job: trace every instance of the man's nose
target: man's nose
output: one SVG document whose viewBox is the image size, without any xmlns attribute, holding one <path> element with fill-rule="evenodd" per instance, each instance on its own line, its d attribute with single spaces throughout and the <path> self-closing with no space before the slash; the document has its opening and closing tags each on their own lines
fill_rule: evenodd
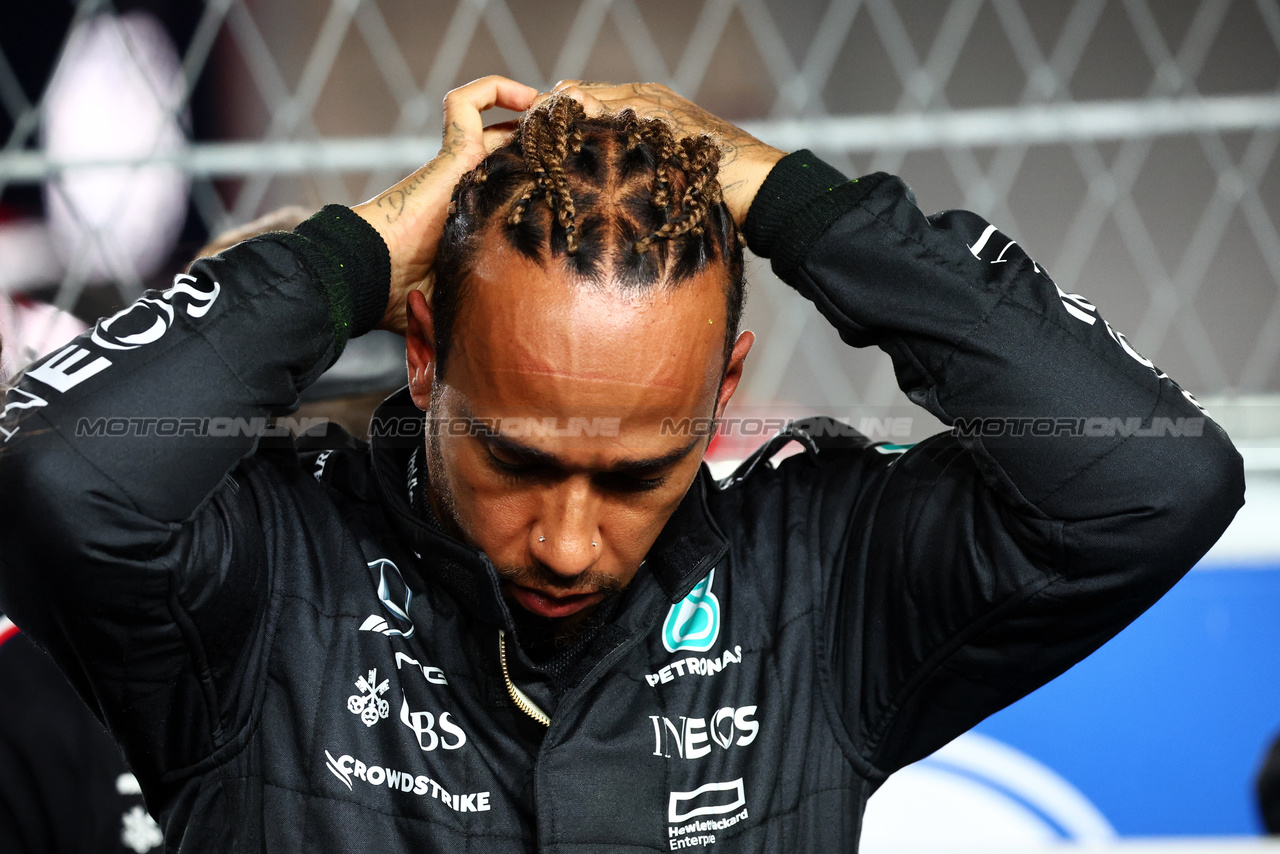
<svg viewBox="0 0 1280 854">
<path fill-rule="evenodd" d="M 542 512 L 531 533 L 531 549 L 535 558 L 554 573 L 568 581 L 590 569 L 596 564 L 603 549 L 600 539 L 598 514 L 600 506 L 586 478 L 570 478 L 547 495 Z"/>
</svg>

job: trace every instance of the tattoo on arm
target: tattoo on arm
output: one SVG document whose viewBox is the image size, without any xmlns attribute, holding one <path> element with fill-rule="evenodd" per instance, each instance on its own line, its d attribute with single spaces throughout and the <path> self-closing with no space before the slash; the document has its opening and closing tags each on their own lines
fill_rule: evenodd
<svg viewBox="0 0 1280 854">
<path fill-rule="evenodd" d="M 465 147 L 466 143 L 464 131 L 456 121 L 451 124 L 439 154 L 401 185 L 387 191 L 378 198 L 376 204 L 379 209 L 387 209 L 385 215 L 387 223 L 394 223 L 403 214 L 407 200 L 423 183 L 441 167 L 443 159 L 453 160 Z"/>
</svg>

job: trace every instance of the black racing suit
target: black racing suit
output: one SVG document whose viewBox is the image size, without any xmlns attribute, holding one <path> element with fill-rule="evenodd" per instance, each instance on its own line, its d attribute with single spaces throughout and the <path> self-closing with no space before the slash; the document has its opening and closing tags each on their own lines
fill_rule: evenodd
<svg viewBox="0 0 1280 854">
<path fill-rule="evenodd" d="M 894 456 L 820 418 L 797 425 L 720 484 L 702 470 L 608 624 L 593 635 L 589 671 L 560 693 L 510 638 L 515 627 L 488 559 L 411 510 L 411 450 L 421 444 L 421 418 L 402 392 L 379 410 L 371 448 L 339 436 L 321 453 L 253 437 L 254 419 L 287 410 L 345 343 L 381 318 L 388 294 L 388 252 L 368 226 L 348 210 L 330 206 L 293 233 L 262 236 L 198 264 L 168 292 L 152 294 L 27 372 L 0 419 L 0 605 L 51 653 L 119 740 L 172 850 L 195 851 L 805 851 L 854 849 L 866 800 L 890 772 L 927 754 L 1090 653 L 1155 601 L 1211 546 L 1243 501 L 1242 462 L 1225 435 L 1178 386 L 1135 353 L 1084 298 L 1062 293 L 1018 246 L 972 212 L 924 217 L 901 180 L 880 174 L 851 182 L 803 151 L 781 161 L 761 189 L 745 226 L 750 243 L 855 346 L 878 345 L 890 354 L 905 393 L 954 428 Z M 511 677 L 552 719 L 545 730 L 511 702 L 498 656 L 502 629 Z M 792 438 L 807 450 L 773 467 L 765 459 Z"/>
</svg>

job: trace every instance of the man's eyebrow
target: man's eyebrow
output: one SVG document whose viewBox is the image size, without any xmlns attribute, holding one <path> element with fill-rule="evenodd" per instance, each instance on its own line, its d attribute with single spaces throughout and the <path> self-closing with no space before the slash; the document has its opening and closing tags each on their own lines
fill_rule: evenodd
<svg viewBox="0 0 1280 854">
<path fill-rule="evenodd" d="M 554 454 L 521 443 L 492 429 L 481 421 L 477 421 L 476 434 L 491 445 L 526 462 L 562 468 L 571 468 Z M 695 437 L 691 443 L 656 457 L 622 461 L 610 467 L 609 472 L 638 472 L 660 469 L 673 464 L 686 457 L 701 442 L 701 437 Z"/>
<path fill-rule="evenodd" d="M 625 460 L 612 467 L 610 471 L 635 472 L 649 470 L 657 470 L 673 464 L 685 458 L 701 441 L 701 437 L 695 437 L 692 442 L 683 447 L 675 449 L 661 456 L 636 460 Z"/>
</svg>

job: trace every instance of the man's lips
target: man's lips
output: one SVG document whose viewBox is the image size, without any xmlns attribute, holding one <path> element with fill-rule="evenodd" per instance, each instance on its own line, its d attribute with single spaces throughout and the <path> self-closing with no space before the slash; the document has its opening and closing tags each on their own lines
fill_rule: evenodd
<svg viewBox="0 0 1280 854">
<path fill-rule="evenodd" d="M 555 619 L 570 616 L 601 601 L 605 597 L 603 592 L 557 596 L 532 588 L 513 584 L 510 588 L 511 594 L 524 609 L 539 616 Z"/>
</svg>

